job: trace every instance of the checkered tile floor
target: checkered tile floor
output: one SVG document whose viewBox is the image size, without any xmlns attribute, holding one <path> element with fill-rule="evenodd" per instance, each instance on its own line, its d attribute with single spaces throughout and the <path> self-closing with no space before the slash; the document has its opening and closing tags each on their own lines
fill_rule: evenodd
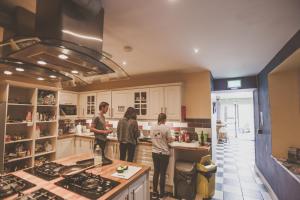
<svg viewBox="0 0 300 200">
<path fill-rule="evenodd" d="M 213 200 L 272 200 L 266 188 L 254 170 L 255 155 L 254 150 L 254 141 L 245 140 L 241 139 L 230 139 L 228 143 L 222 144 L 218 144 L 216 148 L 216 163 L 218 167 L 216 178 L 216 190 L 214 195 Z"/>
</svg>

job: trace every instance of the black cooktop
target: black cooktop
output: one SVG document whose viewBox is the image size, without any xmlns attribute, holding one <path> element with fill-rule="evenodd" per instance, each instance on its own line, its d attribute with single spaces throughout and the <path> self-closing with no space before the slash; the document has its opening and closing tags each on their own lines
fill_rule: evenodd
<svg viewBox="0 0 300 200">
<path fill-rule="evenodd" d="M 50 181 L 59 177 L 59 173 L 58 173 L 61 167 L 65 166 L 54 162 L 50 162 L 48 163 L 44 163 L 43 165 L 39 166 L 35 166 L 35 167 L 24 170 L 26 172 L 36 176 L 45 180 Z"/>
<path fill-rule="evenodd" d="M 42 189 L 39 189 L 29 194 L 19 196 L 19 197 L 15 199 L 18 200 L 64 200 L 63 198 L 45 189 L 41 188 Z"/>
<path fill-rule="evenodd" d="M 97 175 L 91 174 L 93 173 L 81 172 L 83 173 L 76 174 L 70 177 L 64 179 L 55 183 L 55 184 L 73 192 L 90 199 L 98 199 L 113 188 L 120 184 L 120 183 Z"/>
<path fill-rule="evenodd" d="M 11 174 L 3 176 L 0 176 L 0 199 L 2 199 L 18 193 L 19 192 L 26 190 L 35 186 L 35 184 L 33 184 L 23 179 Z"/>
</svg>

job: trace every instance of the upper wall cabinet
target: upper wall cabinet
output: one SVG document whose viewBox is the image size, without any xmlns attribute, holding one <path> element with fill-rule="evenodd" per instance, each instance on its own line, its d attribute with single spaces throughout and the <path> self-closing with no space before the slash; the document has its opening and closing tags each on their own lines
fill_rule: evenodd
<svg viewBox="0 0 300 200">
<path fill-rule="evenodd" d="M 112 97 L 111 91 L 104 91 L 102 92 L 98 92 L 97 95 L 97 100 L 96 111 L 96 115 L 99 111 L 99 106 L 101 102 L 107 102 L 109 105 L 108 111 L 105 115 L 106 118 L 110 118 L 112 117 L 111 112 L 112 105 L 111 101 Z"/>
<path fill-rule="evenodd" d="M 76 93 L 64 91 L 60 91 L 62 92 L 59 92 L 59 104 L 62 105 L 78 105 L 78 94 Z"/>
<path fill-rule="evenodd" d="M 141 89 L 133 90 L 134 103 L 134 107 L 136 110 L 138 119 L 147 119 L 149 115 L 149 90 L 148 88 L 146 89 Z"/>
<path fill-rule="evenodd" d="M 112 91 L 112 106 L 111 104 L 112 112 L 112 118 L 122 118 L 124 115 L 128 107 L 133 107 L 134 105 L 134 94 L 133 90 L 122 90 L 120 91 Z"/>
<path fill-rule="evenodd" d="M 180 120 L 181 118 L 181 97 L 181 87 L 179 86 L 170 86 L 164 88 L 164 111 L 167 115 L 168 120 L 169 119 L 176 120 Z"/>
<path fill-rule="evenodd" d="M 157 119 L 159 113 L 166 113 L 167 115 L 167 119 L 174 120 L 181 120 L 181 86 L 166 86 L 168 87 L 164 87 L 150 88 L 150 104 L 149 108 L 150 114 L 149 118 L 152 119 Z"/>
<path fill-rule="evenodd" d="M 96 93 L 82 93 L 84 94 L 80 94 L 79 111 L 79 115 L 82 117 L 94 117 L 96 114 Z"/>
<path fill-rule="evenodd" d="M 149 118 L 153 119 L 157 119 L 158 115 L 163 112 L 164 112 L 164 89 L 163 87 L 159 87 L 157 88 L 150 88 L 149 95 L 149 99 L 150 103 L 149 108 L 149 113 L 150 111 L 149 116 L 150 114 Z"/>
</svg>

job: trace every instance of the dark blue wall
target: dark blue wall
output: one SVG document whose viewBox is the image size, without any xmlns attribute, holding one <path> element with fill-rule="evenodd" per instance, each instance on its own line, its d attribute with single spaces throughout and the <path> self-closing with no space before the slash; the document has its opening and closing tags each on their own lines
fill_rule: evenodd
<svg viewBox="0 0 300 200">
<path fill-rule="evenodd" d="M 272 145 L 271 140 L 271 123 L 269 103 L 268 74 L 300 47 L 300 31 L 298 31 L 282 49 L 278 53 L 263 70 L 259 73 L 258 78 L 258 87 L 259 105 L 259 109 L 263 114 L 263 118 L 264 126 L 263 124 L 262 134 L 256 134 L 256 141 L 255 145 L 256 151 L 256 164 L 259 169 L 265 177 L 280 200 L 300 200 L 300 184 L 287 172 L 276 162 L 271 158 Z"/>
</svg>

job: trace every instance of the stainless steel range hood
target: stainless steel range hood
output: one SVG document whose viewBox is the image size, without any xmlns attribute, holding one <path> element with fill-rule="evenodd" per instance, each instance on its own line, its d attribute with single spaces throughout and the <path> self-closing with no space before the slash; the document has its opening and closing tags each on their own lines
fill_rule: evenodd
<svg viewBox="0 0 300 200">
<path fill-rule="evenodd" d="M 19 27 L 26 27 L 26 21 L 23 21 L 24 10 L 17 12 L 16 16 L 18 27 L 16 29 L 15 36 L 1 45 L 0 51 L 1 55 L 2 63 L 16 62 L 29 64 L 55 72 L 67 77 L 80 84 L 86 84 L 98 80 L 106 81 L 112 79 L 124 78 L 128 77 L 127 73 L 117 64 L 102 52 L 104 10 L 100 0 L 37 0 L 35 20 L 35 30 L 23 31 L 29 29 L 22 29 Z M 46 73 L 43 77 L 49 79 L 49 74 Z M 66 81 L 66 79 L 57 79 L 57 81 Z M 2 70 L 6 69 L 2 66 Z"/>
</svg>

